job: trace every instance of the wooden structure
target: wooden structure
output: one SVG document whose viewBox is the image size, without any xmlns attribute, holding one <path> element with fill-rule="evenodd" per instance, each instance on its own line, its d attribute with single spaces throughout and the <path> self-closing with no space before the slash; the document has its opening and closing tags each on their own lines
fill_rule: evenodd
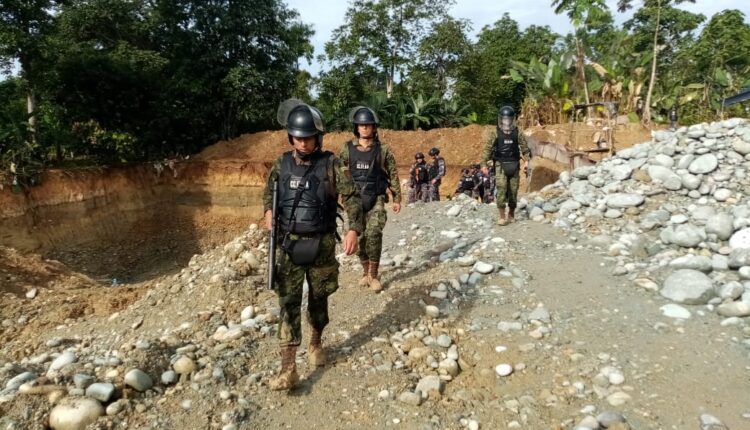
<svg viewBox="0 0 750 430">
<path fill-rule="evenodd" d="M 566 144 L 566 149 L 569 154 L 569 162 L 571 169 L 584 165 L 594 164 L 598 161 L 615 153 L 614 137 L 618 108 L 618 104 L 614 102 L 600 102 L 596 103 L 574 105 L 570 119 L 570 130 L 568 140 Z"/>
</svg>

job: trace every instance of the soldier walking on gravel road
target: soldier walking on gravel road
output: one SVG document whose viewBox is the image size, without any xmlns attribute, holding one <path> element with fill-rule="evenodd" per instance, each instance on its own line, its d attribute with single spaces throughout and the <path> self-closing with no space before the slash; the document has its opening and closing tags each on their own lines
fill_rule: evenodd
<svg viewBox="0 0 750 430">
<path fill-rule="evenodd" d="M 359 238 L 359 249 L 358 254 L 364 273 L 359 285 L 363 287 L 369 287 L 377 293 L 383 289 L 378 273 L 382 248 L 383 231 L 387 220 L 386 204 L 389 200 L 386 190 L 390 190 L 393 200 L 392 208 L 395 213 L 399 213 L 401 208 L 401 191 L 395 157 L 389 145 L 380 141 L 377 131 L 378 119 L 374 111 L 366 106 L 358 106 L 353 109 L 350 115 L 350 120 L 353 125 L 356 139 L 346 143 L 339 154 L 339 158 L 348 168 L 361 193 L 364 228 L 363 234 Z"/>
<path fill-rule="evenodd" d="M 308 353 L 310 363 L 314 366 L 325 366 L 326 358 L 322 345 L 322 332 L 329 322 L 328 297 L 338 289 L 339 264 L 336 259 L 337 198 L 341 196 L 350 223 L 343 240 L 342 249 L 348 256 L 356 252 L 358 237 L 363 232 L 362 207 L 359 193 L 346 165 L 331 152 L 322 150 L 324 124 L 320 110 L 296 100 L 287 100 L 279 106 L 278 121 L 287 128 L 289 142 L 294 148 L 277 159 L 271 169 L 263 197 L 266 227 L 270 230 L 274 224 L 273 213 L 277 214 L 276 224 L 280 229 L 273 286 L 279 297 L 280 313 L 279 340 L 281 356 L 281 370 L 279 376 L 268 383 L 272 390 L 288 390 L 293 388 L 299 379 L 296 369 L 296 351 L 301 342 L 301 311 L 304 281 L 308 283 L 308 314 L 312 331 Z M 277 206 L 273 211 L 274 182 L 278 183 Z"/>
<path fill-rule="evenodd" d="M 499 213 L 497 223 L 499 225 L 505 225 L 514 220 L 520 177 L 520 171 L 526 171 L 531 155 L 524 134 L 515 124 L 515 113 L 512 107 L 503 105 L 498 114 L 498 121 L 496 130 L 486 141 L 483 153 L 483 162 L 489 167 L 495 167 L 496 189 L 497 193 L 496 202 Z M 508 214 L 506 218 L 506 204 L 508 208 Z"/>
</svg>

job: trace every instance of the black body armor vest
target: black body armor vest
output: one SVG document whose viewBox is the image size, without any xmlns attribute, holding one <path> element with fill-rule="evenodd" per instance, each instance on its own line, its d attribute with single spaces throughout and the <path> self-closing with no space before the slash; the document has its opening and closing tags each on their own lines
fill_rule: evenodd
<svg viewBox="0 0 750 430">
<path fill-rule="evenodd" d="M 519 131 L 518 128 L 514 128 L 510 133 L 506 133 L 498 128 L 493 157 L 493 160 L 502 162 L 517 161 L 521 160 L 518 135 Z"/>
<path fill-rule="evenodd" d="M 281 230 L 289 233 L 300 234 L 333 233 L 336 229 L 337 195 L 334 185 L 333 178 L 329 177 L 332 153 L 327 151 L 313 154 L 311 158 L 312 166 L 306 165 L 298 165 L 295 161 L 292 152 L 288 152 L 283 155 L 279 177 L 279 221 Z M 298 192 L 301 192 L 295 211 L 294 205 Z M 309 168 L 312 169 L 304 181 L 302 180 Z"/>
</svg>

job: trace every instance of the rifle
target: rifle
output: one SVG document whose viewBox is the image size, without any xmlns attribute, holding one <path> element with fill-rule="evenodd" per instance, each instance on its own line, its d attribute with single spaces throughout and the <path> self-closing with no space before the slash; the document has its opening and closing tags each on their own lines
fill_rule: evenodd
<svg viewBox="0 0 750 430">
<path fill-rule="evenodd" d="M 276 250 L 278 231 L 278 224 L 277 220 L 278 216 L 278 179 L 276 179 L 273 184 L 272 213 L 272 226 L 269 235 L 268 267 L 268 289 L 273 290 L 274 288 L 274 283 L 276 264 Z"/>
</svg>

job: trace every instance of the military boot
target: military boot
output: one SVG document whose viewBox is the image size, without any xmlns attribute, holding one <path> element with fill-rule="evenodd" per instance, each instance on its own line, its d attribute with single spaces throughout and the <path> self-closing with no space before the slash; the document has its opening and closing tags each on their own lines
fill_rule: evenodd
<svg viewBox="0 0 750 430">
<path fill-rule="evenodd" d="M 505 212 L 505 208 L 501 208 L 503 209 L 499 209 L 497 223 L 497 225 L 501 226 L 505 226 L 508 222 L 506 218 Z"/>
<path fill-rule="evenodd" d="M 514 219 L 516 207 L 514 206 L 509 206 L 508 222 L 510 223 L 514 222 Z"/>
<path fill-rule="evenodd" d="M 322 331 L 323 330 L 319 331 L 313 328 L 311 334 L 311 338 L 310 343 L 308 349 L 308 355 L 309 363 L 313 366 L 317 367 L 321 367 L 326 365 L 326 355 L 322 345 Z"/>
<path fill-rule="evenodd" d="M 378 269 L 379 271 L 379 262 L 371 261 L 369 263 L 370 270 L 369 273 L 370 277 L 370 281 L 369 285 L 371 290 L 375 292 L 379 292 L 384 288 L 379 280 Z"/>
<path fill-rule="evenodd" d="M 361 260 L 361 264 L 363 268 L 363 276 L 361 279 L 357 284 L 361 287 L 368 287 L 370 284 L 371 280 L 369 272 L 370 268 L 370 264 L 369 260 Z"/>
<path fill-rule="evenodd" d="M 298 383 L 299 379 L 296 369 L 296 346 L 286 346 L 281 348 L 281 369 L 279 375 L 269 382 L 269 388 L 276 391 L 292 389 Z"/>
</svg>

